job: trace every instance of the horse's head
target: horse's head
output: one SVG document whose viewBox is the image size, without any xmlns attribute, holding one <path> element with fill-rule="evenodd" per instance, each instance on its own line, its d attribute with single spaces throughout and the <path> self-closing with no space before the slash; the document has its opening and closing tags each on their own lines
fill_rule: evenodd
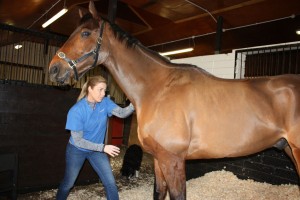
<svg viewBox="0 0 300 200">
<path fill-rule="evenodd" d="M 93 2 L 91 1 L 89 5 L 89 13 L 83 16 L 81 12 L 79 12 L 81 19 L 80 24 L 65 43 L 58 51 L 51 61 L 49 67 L 49 72 L 50 80 L 61 84 L 65 83 L 68 79 L 73 77 L 76 81 L 86 72 L 90 69 L 97 65 L 101 63 L 105 60 L 105 51 L 103 51 L 105 44 L 103 44 L 102 39 L 105 25 L 104 20 L 99 18 Z"/>
</svg>

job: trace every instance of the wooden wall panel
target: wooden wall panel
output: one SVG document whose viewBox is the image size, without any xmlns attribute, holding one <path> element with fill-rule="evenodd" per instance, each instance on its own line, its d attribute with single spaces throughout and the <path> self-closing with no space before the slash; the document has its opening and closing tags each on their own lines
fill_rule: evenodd
<svg viewBox="0 0 300 200">
<path fill-rule="evenodd" d="M 79 91 L 74 89 L 67 91 L 57 89 L 53 87 L 44 87 L 32 85 L 24 85 L 0 84 L 0 153 L 11 152 L 17 152 L 19 157 L 19 166 L 18 189 L 20 193 L 47 188 L 57 187 L 63 177 L 65 164 L 65 148 L 69 137 L 69 133 L 65 129 L 66 116 L 69 109 L 76 101 Z M 78 184 L 97 181 L 98 179 L 91 167 L 86 163 L 77 181 Z"/>
</svg>

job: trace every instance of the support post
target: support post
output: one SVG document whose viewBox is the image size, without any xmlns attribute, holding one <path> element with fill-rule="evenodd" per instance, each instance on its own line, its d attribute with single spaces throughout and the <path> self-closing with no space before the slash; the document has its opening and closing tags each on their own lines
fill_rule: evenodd
<svg viewBox="0 0 300 200">
<path fill-rule="evenodd" d="M 223 17 L 221 16 L 219 16 L 217 22 L 216 40 L 215 47 L 215 54 L 219 54 L 221 51 L 222 36 L 223 24 Z"/>
<path fill-rule="evenodd" d="M 119 0 L 109 0 L 108 13 L 108 19 L 112 25 L 115 21 L 117 8 L 117 1 Z M 106 137 L 105 142 L 107 144 L 111 144 L 112 142 L 112 122 L 111 120 L 113 119 L 109 119 L 108 122 Z M 111 88 L 112 78 L 110 74 L 111 73 L 107 73 L 107 78 L 106 76 L 107 84 L 108 88 Z"/>
<path fill-rule="evenodd" d="M 109 0 L 108 13 L 108 20 L 112 23 L 114 23 L 116 15 L 117 5 L 117 0 Z"/>
</svg>

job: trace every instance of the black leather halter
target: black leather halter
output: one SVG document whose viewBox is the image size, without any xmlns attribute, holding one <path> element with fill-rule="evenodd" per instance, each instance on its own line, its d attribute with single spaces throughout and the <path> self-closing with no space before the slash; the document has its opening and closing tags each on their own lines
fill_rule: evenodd
<svg viewBox="0 0 300 200">
<path fill-rule="evenodd" d="M 77 63 L 78 63 L 86 59 L 90 56 L 95 55 L 94 57 L 94 61 L 93 65 L 88 69 L 90 69 L 95 67 L 98 59 L 99 53 L 100 48 L 102 43 L 102 37 L 105 24 L 105 22 L 103 19 L 102 22 L 100 26 L 100 33 L 98 38 L 97 39 L 96 48 L 92 51 L 86 54 L 85 54 L 79 58 L 75 60 L 72 60 L 68 58 L 64 52 L 57 52 L 58 57 L 65 60 L 68 64 L 70 68 L 74 71 L 74 77 L 76 81 L 78 81 L 80 77 L 79 76 L 76 67 Z M 82 76 L 84 74 L 83 72 Z M 86 71 L 88 71 L 87 69 Z"/>
</svg>

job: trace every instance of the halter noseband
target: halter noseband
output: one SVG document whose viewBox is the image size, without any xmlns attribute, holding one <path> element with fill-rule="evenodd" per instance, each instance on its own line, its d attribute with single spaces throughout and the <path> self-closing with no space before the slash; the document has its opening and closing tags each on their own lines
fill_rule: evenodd
<svg viewBox="0 0 300 200">
<path fill-rule="evenodd" d="M 102 38 L 105 22 L 103 19 L 102 22 L 100 26 L 100 33 L 98 38 L 97 39 L 96 48 L 92 51 L 86 54 L 85 54 L 79 58 L 75 60 L 72 60 L 66 57 L 66 54 L 63 52 L 57 52 L 58 57 L 65 60 L 68 64 L 70 68 L 74 71 L 74 77 L 77 82 L 79 79 L 78 73 L 76 67 L 77 63 L 78 63 L 86 59 L 90 56 L 95 55 L 94 58 L 94 62 L 90 69 L 95 67 L 98 59 L 99 53 L 100 48 L 102 43 Z"/>
</svg>

